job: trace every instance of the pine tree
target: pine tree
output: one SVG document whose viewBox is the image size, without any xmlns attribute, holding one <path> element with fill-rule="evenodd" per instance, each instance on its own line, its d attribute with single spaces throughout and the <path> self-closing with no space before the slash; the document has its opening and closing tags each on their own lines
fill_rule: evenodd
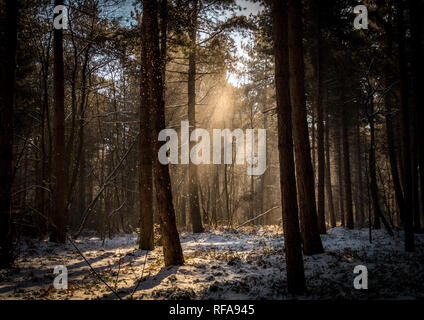
<svg viewBox="0 0 424 320">
<path fill-rule="evenodd" d="M 12 195 L 13 171 L 13 116 L 15 100 L 15 80 L 16 62 L 17 40 L 17 15 L 18 9 L 16 0 L 7 0 L 5 3 L 6 24 L 5 43 L 6 54 L 4 62 L 1 66 L 1 89 L 2 101 L 0 115 L 0 268 L 12 266 L 13 262 L 12 231 Z"/>
<path fill-rule="evenodd" d="M 273 24 L 274 51 L 275 55 L 275 73 L 276 95 L 278 123 L 278 145 L 280 164 L 280 178 L 285 251 L 286 257 L 288 289 L 290 293 L 297 294 L 304 293 L 306 289 L 304 273 L 304 268 L 301 247 L 301 242 L 299 226 L 295 176 L 294 173 L 294 165 L 290 97 L 289 93 L 287 33 L 288 32 L 287 1 L 273 0 L 272 6 Z"/>
<path fill-rule="evenodd" d="M 303 242 L 303 250 L 304 254 L 310 255 L 324 252 L 318 229 L 318 224 L 315 197 L 313 173 L 311 157 L 306 112 L 306 108 L 304 82 L 304 66 L 302 36 L 302 5 L 300 0 L 288 0 L 288 35 L 289 57 L 289 67 L 290 97 L 292 112 L 293 134 L 294 142 L 297 185 L 299 199 L 302 199 L 299 204 Z"/>
<path fill-rule="evenodd" d="M 63 28 L 55 29 L 54 30 L 53 48 L 54 54 L 54 73 L 53 77 L 54 85 L 54 156 L 53 160 L 54 164 L 54 207 L 52 216 L 50 241 L 61 243 L 66 243 L 66 231 L 65 227 L 66 207 L 67 177 L 66 170 L 67 170 L 65 148 L 65 120 L 64 97 L 64 73 L 63 50 Z M 63 1 L 59 0 L 55 0 L 55 6 L 63 5 Z"/>
</svg>

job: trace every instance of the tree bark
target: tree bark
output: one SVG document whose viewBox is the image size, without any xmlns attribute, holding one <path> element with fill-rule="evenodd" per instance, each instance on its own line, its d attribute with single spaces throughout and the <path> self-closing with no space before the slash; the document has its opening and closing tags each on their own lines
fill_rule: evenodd
<svg viewBox="0 0 424 320">
<path fill-rule="evenodd" d="M 66 243 L 66 237 L 65 220 L 66 214 L 67 175 L 66 172 L 67 168 L 65 146 L 65 121 L 64 98 L 64 73 L 63 50 L 63 29 L 54 29 L 53 52 L 54 50 L 54 160 L 54 208 L 52 217 L 50 241 L 60 243 Z M 59 0 L 55 0 L 55 6 L 63 5 L 63 1 Z"/>
<path fill-rule="evenodd" d="M 288 289 L 290 293 L 297 294 L 301 294 L 305 292 L 306 288 L 304 272 L 304 267 L 302 255 L 296 189 L 296 184 L 294 172 L 293 144 L 290 101 L 288 71 L 288 41 L 287 34 L 288 30 L 287 1 L 273 0 L 272 5 L 275 64 L 275 74 L 276 94 L 278 125 L 278 145 L 280 165 L 280 179 L 282 203 L 282 211 L 287 272 Z"/>
<path fill-rule="evenodd" d="M 331 173 L 330 150 L 330 137 L 329 133 L 330 129 L 329 116 L 327 104 L 328 102 L 327 100 L 324 106 L 325 128 L 324 127 L 325 149 L 325 154 L 326 158 L 325 165 L 325 185 L 327 196 L 327 201 L 330 217 L 330 223 L 332 228 L 336 227 L 336 220 L 334 206 L 333 198 L 333 194 L 331 182 Z"/>
<path fill-rule="evenodd" d="M 15 100 L 15 82 L 16 62 L 17 40 L 17 4 L 15 0 L 7 0 L 5 4 L 6 27 L 5 38 L 5 45 L 6 53 L 5 60 L 1 66 L 1 86 L 2 102 L 0 116 L 0 268 L 10 267 L 13 263 L 14 259 L 13 254 L 12 227 L 11 221 L 12 203 L 13 165 L 13 116 Z"/>
<path fill-rule="evenodd" d="M 370 186 L 372 200 L 374 211 L 374 223 L 378 220 L 378 225 L 374 224 L 374 228 L 376 229 L 380 228 L 379 224 L 380 218 L 390 236 L 394 236 L 390 226 L 387 221 L 384 217 L 379 203 L 379 198 L 377 182 L 376 169 L 375 146 L 375 136 L 374 111 L 374 104 L 372 100 L 370 103 L 371 107 L 369 119 L 370 131 L 370 139 L 369 162 Z"/>
<path fill-rule="evenodd" d="M 341 127 L 341 122 L 339 121 L 340 126 L 337 128 L 337 133 L 335 138 L 336 140 L 336 145 L 335 147 L 337 151 L 337 165 L 338 173 L 339 203 L 339 212 L 340 216 L 341 226 L 345 226 L 345 211 L 344 198 L 343 175 L 343 161 L 342 140 L 342 136 L 340 127 Z"/>
<path fill-rule="evenodd" d="M 342 132 L 343 154 L 344 183 L 344 192 L 346 199 L 345 205 L 346 207 L 346 215 L 345 225 L 349 230 L 354 228 L 353 214 L 352 201 L 351 178 L 350 161 L 349 138 L 349 124 L 347 108 L 343 101 L 345 97 L 343 92 L 346 88 L 342 88 L 341 101 L 340 100 L 342 111 Z"/>
<path fill-rule="evenodd" d="M 192 1 L 191 14 L 191 24 L 189 33 L 190 41 L 189 61 L 188 78 L 188 118 L 190 127 L 189 134 L 195 129 L 196 125 L 195 108 L 196 110 L 196 53 L 197 49 L 196 44 L 197 28 L 198 0 Z M 197 169 L 196 165 L 189 161 L 189 202 L 190 214 L 192 225 L 192 229 L 193 233 L 199 233 L 203 232 L 203 228 L 200 210 L 199 201 Z M 190 139 L 189 147 L 190 151 L 196 142 Z"/>
<path fill-rule="evenodd" d="M 152 17 L 143 12 L 141 29 L 142 35 L 141 43 L 142 45 L 141 49 L 142 51 L 140 93 L 140 146 L 139 150 L 140 168 L 139 186 L 140 198 L 140 225 L 139 248 L 143 250 L 154 250 L 153 208 L 153 184 L 152 177 L 153 163 L 152 157 L 151 114 L 150 110 L 152 101 L 151 93 L 149 89 L 149 79 L 153 76 L 150 65 L 153 58 L 151 55 L 150 45 L 153 40 L 153 36 L 149 29 L 149 24 Z"/>
<path fill-rule="evenodd" d="M 357 123 L 355 129 L 355 133 L 356 155 L 355 159 L 356 167 L 356 190 L 355 194 L 356 194 L 355 216 L 357 224 L 361 229 L 364 225 L 364 216 L 363 193 L 363 181 L 362 164 L 361 157 L 362 159 L 361 138 L 361 134 L 360 130 L 361 128 L 360 113 L 358 107 L 357 116 Z"/>
<path fill-rule="evenodd" d="M 154 156 L 154 174 L 157 203 L 161 225 L 163 240 L 163 247 L 165 266 L 174 265 L 183 265 L 184 259 L 176 224 L 175 212 L 173 204 L 172 195 L 171 184 L 168 165 L 164 165 L 159 162 L 159 156 Z M 153 137 L 157 137 L 160 131 L 165 129 L 165 106 L 163 96 L 163 91 L 162 70 L 164 61 L 160 59 L 159 39 L 158 16 L 158 5 L 157 0 L 150 0 L 148 1 L 143 1 L 143 14 L 148 21 L 146 23 L 146 30 L 151 36 L 152 41 L 146 44 L 150 53 L 152 60 L 148 60 L 152 68 L 151 77 L 149 77 L 149 91 L 151 95 L 152 108 L 151 113 L 151 119 L 154 126 Z M 160 147 L 159 142 L 156 138 L 153 138 L 153 154 L 157 155 Z"/>
<path fill-rule="evenodd" d="M 405 31 L 403 19 L 404 11 L 403 3 L 401 0 L 397 0 L 397 28 L 398 34 L 399 56 L 400 84 L 401 110 L 400 114 L 401 130 L 403 170 L 402 171 L 404 187 L 405 207 L 405 250 L 412 253 L 415 249 L 415 245 L 413 229 L 412 200 L 412 179 L 411 156 L 411 151 L 410 124 L 408 102 L 408 85 L 406 65 L 405 38 Z"/>
<path fill-rule="evenodd" d="M 301 228 L 303 240 L 303 254 L 310 255 L 324 252 L 318 229 L 313 172 L 311 161 L 310 145 L 307 122 L 304 85 L 304 67 L 302 37 L 302 5 L 300 0 L 288 0 L 288 36 L 289 58 L 289 71 L 290 93 L 292 113 L 293 131 L 297 184 L 301 222 Z"/>
<path fill-rule="evenodd" d="M 422 30 L 419 14 L 424 8 L 422 2 L 413 0 L 408 0 L 410 23 L 412 51 L 412 66 L 411 70 L 412 74 L 413 101 L 414 105 L 413 111 L 415 124 L 414 128 L 416 140 L 415 142 L 416 154 L 414 167 L 415 171 L 414 175 L 416 179 L 414 191 L 415 198 L 414 223 L 414 230 L 417 234 L 421 232 L 421 219 L 419 207 L 420 198 L 423 206 L 424 206 L 424 140 L 424 127 L 417 124 L 424 119 L 423 102 L 424 101 L 422 89 L 424 86 L 422 79 L 422 73 L 424 70 L 424 65 L 422 61 L 422 48 L 421 44 Z M 421 194 L 418 193 L 418 180 L 420 179 L 420 189 Z"/>
<path fill-rule="evenodd" d="M 325 165 L 324 142 L 324 126 L 323 97 L 322 99 L 323 91 L 323 60 L 322 37 L 322 33 L 320 23 L 319 5 L 317 5 L 317 31 L 318 35 L 317 44 L 318 49 L 317 70 L 317 103 L 316 107 L 317 111 L 317 145 L 318 167 L 318 204 L 317 208 L 318 216 L 318 227 L 320 234 L 326 234 L 325 213 L 325 175 Z"/>
</svg>

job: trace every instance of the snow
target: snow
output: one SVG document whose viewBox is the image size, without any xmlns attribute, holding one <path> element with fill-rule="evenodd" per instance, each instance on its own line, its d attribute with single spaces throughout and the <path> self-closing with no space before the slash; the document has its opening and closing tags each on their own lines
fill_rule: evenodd
<svg viewBox="0 0 424 320">
<path fill-rule="evenodd" d="M 115 289 L 122 299 L 409 299 L 424 298 L 424 235 L 416 235 L 417 252 L 407 254 L 404 250 L 403 231 L 396 231 L 393 239 L 383 230 L 372 230 L 373 242 L 369 244 L 368 229 L 349 230 L 339 227 L 328 230 L 328 234 L 322 236 L 325 253 L 317 255 L 304 257 L 304 262 L 308 293 L 303 296 L 291 296 L 287 292 L 282 230 L 276 226 L 239 229 L 221 229 L 194 235 L 185 232 L 180 235 L 186 265 L 165 268 L 163 264 L 162 246 L 148 253 L 137 249 L 137 234 L 120 234 L 104 241 L 93 235 L 80 238 L 75 243 L 93 267 L 111 287 Z M 44 241 L 32 242 L 28 240 L 21 244 L 19 257 L 14 268 L 0 273 L 0 299 L 116 299 L 115 295 L 97 278 L 71 244 L 58 245 Z M 52 287 L 54 277 L 53 270 L 56 265 L 64 265 L 68 267 L 69 282 L 67 290 L 57 290 Z M 353 286 L 354 275 L 353 270 L 356 265 L 364 265 L 368 268 L 369 290 L 356 290 Z M 143 272 L 143 277 L 136 291 L 132 294 Z"/>
</svg>

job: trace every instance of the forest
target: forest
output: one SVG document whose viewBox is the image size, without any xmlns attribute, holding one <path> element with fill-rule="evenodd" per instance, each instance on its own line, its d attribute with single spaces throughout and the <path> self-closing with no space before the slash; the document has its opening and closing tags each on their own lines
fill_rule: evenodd
<svg viewBox="0 0 424 320">
<path fill-rule="evenodd" d="M 424 125 L 423 59 L 424 45 L 423 0 L 0 0 L 0 300 L 130 299 L 145 300 L 222 300 L 338 299 L 355 300 L 424 298 Z"/>
</svg>

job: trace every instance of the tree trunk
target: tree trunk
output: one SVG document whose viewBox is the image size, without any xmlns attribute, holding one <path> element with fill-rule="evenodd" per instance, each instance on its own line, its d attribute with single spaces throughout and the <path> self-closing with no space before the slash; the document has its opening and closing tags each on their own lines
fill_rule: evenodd
<svg viewBox="0 0 424 320">
<path fill-rule="evenodd" d="M 325 165 L 325 184 L 327 196 L 327 201 L 330 217 L 330 222 L 332 228 L 336 227 L 336 220 L 334 206 L 333 198 L 333 194 L 331 182 L 331 173 L 330 150 L 330 138 L 329 134 L 330 128 L 328 109 L 327 105 L 328 102 L 327 100 L 324 106 L 325 126 L 324 134 L 325 142 L 325 154 L 326 158 Z"/>
<path fill-rule="evenodd" d="M 422 29 L 419 14 L 424 8 L 422 2 L 413 0 L 408 0 L 409 8 L 409 13 L 411 25 L 412 61 L 412 73 L 413 103 L 413 107 L 415 139 L 415 148 L 416 148 L 413 167 L 415 171 L 414 176 L 416 180 L 414 190 L 414 204 L 415 208 L 414 213 L 414 232 L 421 233 L 421 221 L 419 205 L 420 199 L 423 206 L 424 204 L 424 141 L 422 137 L 424 136 L 424 127 L 421 125 L 416 125 L 424 118 L 423 103 L 424 102 L 422 89 L 424 86 L 422 79 L 423 66 L 422 59 L 422 49 L 421 45 Z M 421 196 L 418 192 L 418 183 L 420 177 L 420 180 Z"/>
<path fill-rule="evenodd" d="M 0 113 L 0 268 L 9 267 L 13 264 L 12 226 L 11 222 L 12 218 L 11 214 L 12 198 L 13 170 L 13 116 L 15 100 L 15 78 L 16 62 L 17 40 L 17 4 L 15 0 L 7 0 L 5 4 L 6 27 L 5 38 L 5 47 L 6 55 L 1 67 L 1 78 L 2 110 Z"/>
<path fill-rule="evenodd" d="M 401 105 L 401 110 L 400 114 L 401 126 L 402 152 L 403 168 L 402 172 L 404 184 L 405 210 L 405 250 L 411 252 L 415 250 L 413 227 L 412 202 L 412 179 L 410 135 L 410 124 L 408 102 L 408 85 L 406 65 L 405 40 L 405 32 L 403 19 L 404 11 L 402 0 L 397 0 L 397 21 L 399 52 L 400 87 Z"/>
<path fill-rule="evenodd" d="M 320 234 L 326 234 L 325 213 L 325 191 L 324 187 L 325 173 L 325 165 L 324 142 L 324 130 L 323 93 L 323 60 L 322 37 L 320 22 L 319 5 L 316 6 L 317 26 L 317 31 L 318 35 L 317 44 L 318 53 L 317 66 L 317 103 L 316 107 L 317 111 L 317 145 L 318 167 L 318 203 L 317 207 L 318 217 L 318 227 Z"/>
<path fill-rule="evenodd" d="M 374 112 L 374 105 L 373 101 L 370 102 L 371 107 L 369 120 L 370 130 L 370 140 L 369 163 L 370 186 L 372 201 L 374 210 L 374 227 L 376 229 L 380 228 L 380 218 L 390 236 L 394 236 L 390 226 L 384 217 L 379 203 L 379 199 L 377 182 L 376 169 L 375 146 L 375 137 Z M 375 224 L 376 221 L 378 221 L 378 225 Z"/>
<path fill-rule="evenodd" d="M 359 111 L 358 109 L 357 122 L 355 130 L 356 146 L 356 151 L 357 153 L 355 158 L 356 166 L 356 174 L 357 178 L 356 185 L 356 204 L 355 209 L 356 217 L 356 221 L 361 229 L 364 225 L 364 215 L 363 196 L 362 191 L 363 185 L 361 157 L 361 152 L 362 152 L 361 148 L 360 119 Z"/>
<path fill-rule="evenodd" d="M 342 111 L 342 132 L 343 154 L 344 182 L 344 192 L 346 199 L 345 206 L 346 204 L 346 217 L 345 226 L 349 229 L 353 229 L 354 227 L 353 215 L 352 202 L 351 177 L 350 162 L 349 139 L 349 125 L 348 114 L 347 110 L 348 106 L 344 102 L 344 96 L 343 92 L 344 88 L 342 88 L 341 101 L 340 100 Z"/>
<path fill-rule="evenodd" d="M 165 266 L 174 265 L 183 265 L 184 259 L 176 224 L 175 212 L 173 204 L 172 195 L 171 184 L 168 165 L 163 165 L 159 162 L 159 158 L 155 155 L 154 160 L 154 171 L 156 195 L 163 239 L 163 246 Z M 148 57 L 143 57 L 148 59 L 151 70 L 151 77 L 149 77 L 149 91 L 151 94 L 151 120 L 154 125 L 153 137 L 157 137 L 160 131 L 165 129 L 165 106 L 163 96 L 163 91 L 162 70 L 164 61 L 160 59 L 158 17 L 158 5 L 157 0 L 150 0 L 148 1 L 143 1 L 143 15 L 146 20 L 146 32 L 150 34 L 152 40 L 147 44 Z M 153 138 L 153 154 L 157 155 L 160 147 L 158 139 Z M 165 8 L 161 7 L 161 10 L 167 10 L 166 5 Z"/>
<path fill-rule="evenodd" d="M 304 85 L 304 67 L 302 37 L 302 6 L 300 0 L 290 0 L 288 3 L 288 33 L 289 55 L 289 71 L 290 93 L 292 112 L 293 132 L 298 195 L 299 195 L 299 205 L 301 221 L 301 228 L 303 240 L 303 250 L 304 254 L 310 255 L 324 252 L 318 229 L 313 172 L 311 161 L 311 157 L 306 112 Z"/>
<path fill-rule="evenodd" d="M 403 224 L 405 213 L 405 201 L 402 189 L 398 166 L 398 159 L 396 149 L 395 137 L 394 133 L 395 131 L 393 121 L 392 101 L 390 94 L 385 94 L 384 97 L 385 112 L 386 138 L 389 162 L 395 197 L 398 210 L 398 216 Z M 393 56 L 393 30 L 391 25 L 389 25 L 387 31 L 387 56 Z M 385 79 L 385 86 L 387 89 L 394 80 L 392 74 L 391 64 L 387 61 L 384 67 Z"/>
<path fill-rule="evenodd" d="M 335 138 L 336 142 L 337 158 L 338 179 L 339 197 L 339 212 L 340 216 L 341 226 L 345 226 L 345 212 L 344 199 L 343 176 L 343 161 L 342 140 L 342 136 L 340 126 L 341 128 L 341 122 L 339 122 L 340 127 L 339 125 L 337 128 L 337 133 Z"/>
<path fill-rule="evenodd" d="M 373 222 L 374 229 L 381 229 L 380 219 L 381 213 L 381 208 L 379 202 L 378 188 L 377 184 L 375 156 L 375 133 L 374 114 L 373 116 L 374 111 L 373 102 L 371 102 L 371 107 L 369 119 L 370 133 L 369 163 L 370 186 L 372 202 L 374 211 Z"/>
<path fill-rule="evenodd" d="M 54 194 L 54 208 L 52 217 L 50 241 L 60 243 L 66 243 L 66 231 L 65 226 L 66 208 L 67 178 L 66 172 L 67 168 L 65 148 L 65 122 L 64 99 L 64 74 L 63 51 L 63 29 L 54 29 L 53 52 L 54 50 L 54 139 Z M 55 0 L 55 6 L 63 5 L 63 1 L 59 0 Z"/>
<path fill-rule="evenodd" d="M 142 28 L 142 51 L 140 93 L 140 147 L 139 151 L 140 167 L 139 187 L 140 197 L 140 225 L 139 248 L 143 250 L 154 250 L 153 211 L 153 190 L 152 171 L 153 167 L 152 158 L 151 114 L 150 110 L 153 99 L 151 96 L 149 88 L 149 79 L 153 76 L 150 65 L 152 57 L 150 56 L 152 52 L 150 47 L 153 36 L 149 29 L 149 25 L 151 17 L 143 13 L 141 30 Z"/>
<path fill-rule="evenodd" d="M 302 256 L 300 231 L 299 226 L 295 176 L 294 171 L 293 145 L 289 88 L 288 71 L 287 24 L 288 20 L 287 13 L 287 1 L 274 0 L 272 9 L 273 19 L 274 52 L 275 56 L 275 74 L 276 94 L 278 125 L 278 145 L 280 165 L 280 179 L 282 203 L 282 211 L 287 272 L 288 289 L 290 293 L 296 294 L 300 294 L 304 293 L 306 289 L 303 260 Z"/>
<path fill-rule="evenodd" d="M 196 125 L 195 108 L 196 110 L 196 50 L 197 23 L 198 5 L 197 0 L 195 0 L 191 9 L 192 18 L 191 16 L 190 36 L 189 66 L 188 75 L 188 118 L 190 126 L 190 136 Z M 197 167 L 189 160 L 189 206 L 193 233 L 199 233 L 203 232 L 203 228 L 202 223 L 199 203 L 198 188 Z M 190 139 L 189 147 L 190 151 L 196 142 Z"/>
</svg>

